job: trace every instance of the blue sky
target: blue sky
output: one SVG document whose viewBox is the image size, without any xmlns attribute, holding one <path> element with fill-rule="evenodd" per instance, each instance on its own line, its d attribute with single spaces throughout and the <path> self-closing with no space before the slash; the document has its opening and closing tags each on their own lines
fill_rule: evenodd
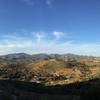
<svg viewBox="0 0 100 100">
<path fill-rule="evenodd" d="M 59 54 L 68 53 L 72 53 L 84 55 L 89 55 L 100 56 L 100 0 L 0 0 L 0 55 L 4 54 L 13 53 L 17 52 L 15 53 L 23 52 L 31 54 L 38 53 L 61 53 Z"/>
</svg>

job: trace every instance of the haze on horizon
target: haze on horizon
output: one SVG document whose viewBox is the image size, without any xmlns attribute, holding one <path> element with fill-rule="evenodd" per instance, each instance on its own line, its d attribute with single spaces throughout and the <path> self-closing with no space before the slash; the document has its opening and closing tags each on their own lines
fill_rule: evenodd
<svg viewBox="0 0 100 100">
<path fill-rule="evenodd" d="M 82 55 L 100 56 L 100 4 L 100 0 L 0 0 L 0 55 L 12 53 L 16 53 L 23 52 L 30 54 L 41 53 L 59 53 L 57 54 L 72 53 Z"/>
</svg>

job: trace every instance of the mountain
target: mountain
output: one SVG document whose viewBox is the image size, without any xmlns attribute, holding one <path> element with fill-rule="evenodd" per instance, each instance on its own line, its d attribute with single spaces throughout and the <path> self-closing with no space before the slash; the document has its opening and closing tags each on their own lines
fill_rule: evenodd
<svg viewBox="0 0 100 100">
<path fill-rule="evenodd" d="M 11 54 L 0 56 L 0 59 L 11 60 L 24 59 L 32 59 L 32 56 L 28 54 L 24 53 L 13 53 L 15 54 Z"/>
<path fill-rule="evenodd" d="M 66 84 L 75 82 L 76 81 L 80 81 L 90 79 L 94 77 L 95 77 L 99 76 L 100 64 L 100 58 L 98 57 L 87 56 L 83 56 L 72 54 L 41 54 L 37 54 L 31 55 L 23 53 L 16 53 L 12 54 L 4 55 L 0 56 L 0 79 L 7 79 L 16 80 L 32 82 L 41 83 L 48 85 L 62 84 Z"/>
<path fill-rule="evenodd" d="M 32 55 L 33 59 L 36 60 L 46 60 L 50 59 L 50 55 L 41 53 L 42 54 L 36 54 Z"/>
<path fill-rule="evenodd" d="M 21 60 L 30 61 L 43 60 L 55 59 L 60 60 L 74 59 L 79 60 L 83 59 L 87 59 L 90 60 L 91 59 L 92 60 L 98 58 L 96 59 L 100 59 L 100 57 L 87 56 L 83 56 L 67 53 L 69 54 L 42 54 L 44 53 L 39 54 L 35 54 L 31 55 L 24 53 L 14 53 L 12 54 L 4 55 L 0 56 L 0 61 L 14 61 Z"/>
<path fill-rule="evenodd" d="M 26 62 L 24 63 L 29 63 L 33 61 L 33 57 L 31 55 L 24 53 L 15 53 L 11 54 L 5 55 L 0 56 L 0 63 L 17 63 L 24 62 L 22 63 Z"/>
<path fill-rule="evenodd" d="M 43 53 L 39 54 L 32 55 L 35 61 L 36 60 L 46 60 L 51 59 L 64 60 L 68 60 L 69 59 L 74 60 L 72 59 L 79 60 L 84 60 L 85 59 L 90 60 L 99 59 L 100 61 L 100 57 L 89 56 L 85 56 L 73 54 L 70 53 L 66 54 L 41 54 Z"/>
</svg>

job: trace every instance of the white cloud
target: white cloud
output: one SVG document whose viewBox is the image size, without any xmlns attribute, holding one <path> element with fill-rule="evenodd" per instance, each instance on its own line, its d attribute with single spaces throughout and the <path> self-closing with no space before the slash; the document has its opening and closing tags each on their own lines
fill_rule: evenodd
<svg viewBox="0 0 100 100">
<path fill-rule="evenodd" d="M 0 55 L 5 54 L 17 52 L 24 52 L 32 54 L 37 53 L 58 53 L 62 54 L 67 53 L 72 53 L 84 55 L 93 55 L 100 56 L 100 43 L 76 43 L 71 40 L 69 41 L 63 41 L 65 42 L 58 40 L 60 39 L 48 39 L 49 36 L 45 35 L 47 34 L 43 32 L 30 32 L 31 36 L 34 36 L 32 37 L 25 37 L 17 35 L 13 36 L 15 35 L 8 35 L 10 36 L 6 35 L 8 36 L 5 35 L 3 40 L 0 40 Z M 58 37 L 62 38 L 61 36 L 63 32 L 55 32 Z"/>
<path fill-rule="evenodd" d="M 64 33 L 62 32 L 60 32 L 54 31 L 53 34 L 56 38 L 56 39 L 60 39 L 63 35 L 64 37 Z"/>
<path fill-rule="evenodd" d="M 36 38 L 37 42 L 41 42 L 41 41 L 44 37 L 44 32 L 37 32 L 36 34 Z"/>
</svg>

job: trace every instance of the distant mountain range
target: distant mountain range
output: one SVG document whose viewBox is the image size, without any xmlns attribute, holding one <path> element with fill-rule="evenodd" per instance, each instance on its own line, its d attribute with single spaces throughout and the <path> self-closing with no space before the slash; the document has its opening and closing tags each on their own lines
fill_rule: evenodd
<svg viewBox="0 0 100 100">
<path fill-rule="evenodd" d="M 18 60 L 23 61 L 27 61 L 31 62 L 29 61 L 43 60 L 55 59 L 60 60 L 74 59 L 78 60 L 85 59 L 91 60 L 98 59 L 99 61 L 100 57 L 86 56 L 79 55 L 73 54 L 67 53 L 69 54 L 42 54 L 44 53 L 39 54 L 35 54 L 31 55 L 24 53 L 14 53 L 12 54 L 4 55 L 0 56 L 0 62 L 3 61 L 20 61 Z"/>
</svg>

